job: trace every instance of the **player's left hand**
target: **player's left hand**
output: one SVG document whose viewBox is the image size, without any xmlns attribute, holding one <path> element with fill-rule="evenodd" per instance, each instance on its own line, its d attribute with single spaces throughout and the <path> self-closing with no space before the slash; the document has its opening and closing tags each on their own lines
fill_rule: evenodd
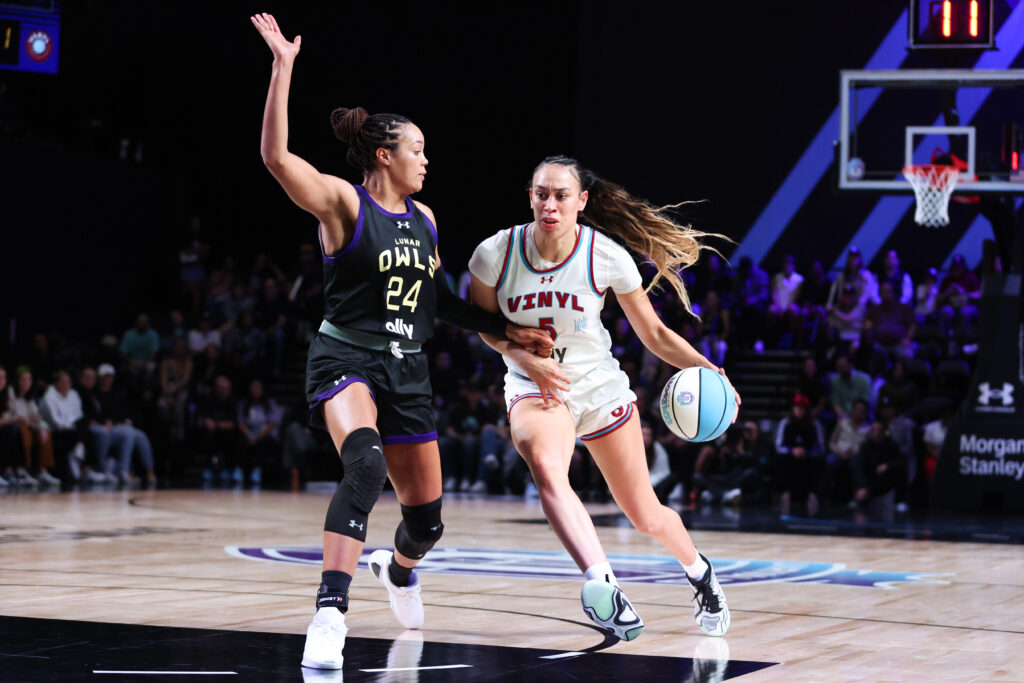
<svg viewBox="0 0 1024 683">
<path fill-rule="evenodd" d="M 506 335 L 510 341 L 514 342 L 542 357 L 546 358 L 551 356 L 554 343 L 549 333 L 541 329 L 524 327 L 511 323 L 506 326 Z"/>
</svg>

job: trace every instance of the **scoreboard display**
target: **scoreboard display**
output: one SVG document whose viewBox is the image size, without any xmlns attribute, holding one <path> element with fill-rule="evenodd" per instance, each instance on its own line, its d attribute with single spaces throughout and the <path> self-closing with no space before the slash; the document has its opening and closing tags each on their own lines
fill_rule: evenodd
<svg viewBox="0 0 1024 683">
<path fill-rule="evenodd" d="M 0 69 L 24 71 L 51 74 L 58 73 L 60 26 L 60 14 L 55 2 L 52 10 L 44 11 L 8 6 L 0 6 Z"/>
<path fill-rule="evenodd" d="M 994 0 L 910 0 L 909 28 L 910 47 L 916 49 L 969 49 L 973 48 L 986 49 L 994 47 L 993 15 Z"/>
</svg>

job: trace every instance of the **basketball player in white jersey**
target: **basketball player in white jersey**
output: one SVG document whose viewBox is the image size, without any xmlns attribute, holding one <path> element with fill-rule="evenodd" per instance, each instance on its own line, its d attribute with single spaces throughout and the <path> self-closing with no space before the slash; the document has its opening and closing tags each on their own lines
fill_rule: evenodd
<svg viewBox="0 0 1024 683">
<path fill-rule="evenodd" d="M 707 557 L 697 551 L 677 512 L 659 503 L 650 481 L 640 425 L 628 379 L 611 354 L 611 340 L 599 317 L 610 288 L 640 340 L 664 361 L 678 368 L 701 366 L 725 374 L 659 320 L 642 285 L 642 278 L 629 252 L 604 233 L 615 235 L 657 267 L 655 282 L 666 277 L 689 311 L 689 300 L 677 271 L 696 262 L 705 234 L 675 223 L 662 211 L 632 196 L 619 186 L 597 177 L 568 157 L 548 157 L 534 171 L 529 193 L 535 221 L 503 230 L 479 245 L 470 261 L 472 301 L 483 308 L 501 312 L 512 322 L 545 328 L 555 341 L 554 356 L 544 359 L 510 342 L 483 333 L 484 341 L 503 355 L 506 364 L 505 393 L 513 442 L 531 470 L 548 522 L 587 579 L 581 594 L 586 615 L 624 641 L 640 635 L 645 625 L 620 590 L 586 509 L 569 484 L 568 469 L 577 436 L 584 441 L 601 470 L 615 500 L 636 528 L 653 537 L 677 558 L 695 591 L 695 619 L 708 635 L 723 636 L 731 623 L 726 599 Z M 599 229 L 578 223 L 580 215 Z"/>
</svg>

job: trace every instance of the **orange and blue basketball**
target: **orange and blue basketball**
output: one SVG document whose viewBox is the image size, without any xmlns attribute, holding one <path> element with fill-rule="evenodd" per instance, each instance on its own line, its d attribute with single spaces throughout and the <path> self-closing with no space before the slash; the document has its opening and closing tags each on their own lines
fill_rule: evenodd
<svg viewBox="0 0 1024 683">
<path fill-rule="evenodd" d="M 682 439 L 693 442 L 711 441 L 721 435 L 731 424 L 736 408 L 735 395 L 731 387 L 722 375 L 707 368 L 692 367 L 677 372 L 666 384 L 659 399 L 662 418 L 670 430 Z"/>
</svg>

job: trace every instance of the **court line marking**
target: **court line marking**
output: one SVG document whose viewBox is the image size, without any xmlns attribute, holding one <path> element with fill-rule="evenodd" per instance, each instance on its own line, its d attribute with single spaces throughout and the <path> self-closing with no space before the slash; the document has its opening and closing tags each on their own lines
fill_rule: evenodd
<svg viewBox="0 0 1024 683">
<path fill-rule="evenodd" d="M 237 672 L 231 671 L 160 671 L 122 670 L 93 670 L 94 674 L 132 675 L 237 675 Z"/>
<path fill-rule="evenodd" d="M 411 671 L 420 671 L 465 668 L 473 668 L 473 665 L 463 664 L 455 664 L 453 665 L 444 665 L 417 667 L 376 668 L 370 669 L 359 669 L 359 671 L 369 673 L 388 672 Z"/>
<path fill-rule="evenodd" d="M 539 657 L 542 659 L 556 659 L 581 656 L 586 654 L 588 654 L 584 652 L 574 651 L 572 652 L 566 652 L 558 654 Z"/>
</svg>

